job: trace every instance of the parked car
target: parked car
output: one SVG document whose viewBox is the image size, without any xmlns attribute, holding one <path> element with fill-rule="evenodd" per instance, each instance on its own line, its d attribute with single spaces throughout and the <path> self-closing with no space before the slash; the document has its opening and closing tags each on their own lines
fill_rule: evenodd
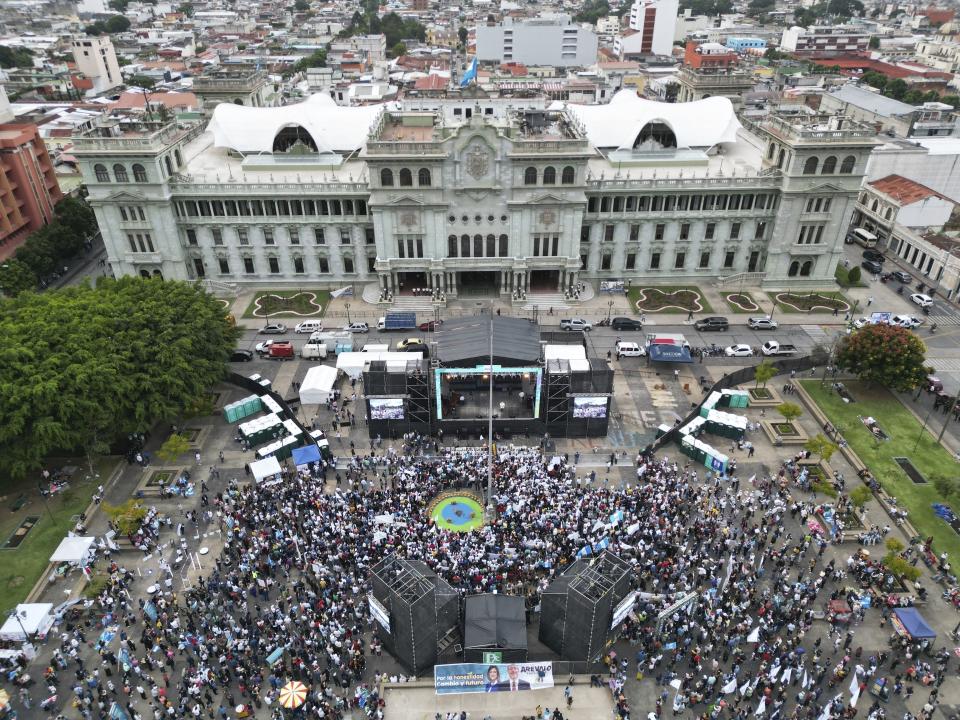
<svg viewBox="0 0 960 720">
<path fill-rule="evenodd" d="M 253 360 L 254 354 L 252 351 L 245 349 L 237 349 L 232 352 L 230 359 L 230 362 L 247 362 Z"/>
<path fill-rule="evenodd" d="M 762 317 L 752 317 L 748 319 L 748 327 L 755 330 L 776 330 L 779 324 L 768 316 L 764 316 Z"/>
<path fill-rule="evenodd" d="M 746 344 L 738 344 L 727 347 L 724 354 L 728 357 L 752 357 L 754 353 L 750 345 Z"/>
<path fill-rule="evenodd" d="M 418 327 L 419 330 L 425 332 L 434 331 L 438 329 L 441 324 L 442 326 L 443 320 L 432 320 L 425 322 L 421 323 Z"/>
<path fill-rule="evenodd" d="M 396 349 L 399 351 L 404 351 L 410 349 L 410 346 L 421 346 L 425 344 L 422 339 L 415 337 L 411 337 L 401 340 L 396 343 Z"/>
<path fill-rule="evenodd" d="M 911 275 L 903 271 L 895 271 L 891 273 L 891 277 L 896 280 L 902 283 L 911 283 L 913 279 Z"/>
<path fill-rule="evenodd" d="M 280 323 L 272 323 L 266 325 L 258 331 L 261 334 L 283 334 L 287 332 L 287 327 Z"/>
<path fill-rule="evenodd" d="M 866 317 L 859 317 L 852 322 L 854 328 L 861 329 L 871 324 L 872 324 L 870 319 Z"/>
<path fill-rule="evenodd" d="M 696 321 L 694 326 L 697 331 L 724 331 L 729 329 L 729 322 L 727 318 L 718 316 L 709 317 Z"/>
<path fill-rule="evenodd" d="M 323 330 L 323 326 L 321 320 L 308 320 L 300 323 L 295 326 L 294 331 L 296 334 L 317 332 Z"/>
<path fill-rule="evenodd" d="M 614 317 L 611 322 L 611 327 L 615 330 L 627 331 L 634 330 L 643 330 L 643 324 L 640 320 L 624 317 Z"/>
<path fill-rule="evenodd" d="M 871 249 L 867 249 L 862 252 L 863 259 L 881 264 L 885 261 L 885 256 L 877 250 Z"/>
<path fill-rule="evenodd" d="M 922 308 L 931 307 L 933 304 L 933 299 L 929 296 L 925 294 L 919 293 L 915 293 L 910 295 L 910 300 Z"/>
<path fill-rule="evenodd" d="M 581 318 L 572 318 L 568 319 L 561 319 L 560 326 L 562 330 L 570 331 L 575 330 L 590 331 L 592 327 L 591 323 Z"/>
<path fill-rule="evenodd" d="M 353 322 L 343 327 L 343 331 L 354 333 L 369 333 L 369 327 L 367 323 L 363 322 Z"/>
<path fill-rule="evenodd" d="M 890 324 L 909 329 L 913 329 L 924 323 L 924 320 L 910 315 L 893 315 L 890 320 Z"/>
<path fill-rule="evenodd" d="M 428 358 L 430 354 L 428 344 L 421 342 L 408 343 L 402 348 L 397 347 L 398 351 L 409 352 L 421 352 L 424 358 Z"/>
<path fill-rule="evenodd" d="M 881 273 L 883 269 L 882 265 L 878 262 L 871 260 L 865 260 L 861 262 L 861 267 L 871 273 L 876 275 Z"/>
<path fill-rule="evenodd" d="M 256 344 L 255 349 L 257 353 L 261 355 L 265 355 L 269 354 L 269 348 L 274 344 L 281 341 L 270 339 L 272 340 L 266 340 Z"/>
<path fill-rule="evenodd" d="M 626 357 L 642 357 L 646 355 L 646 350 L 636 342 L 625 341 L 621 341 L 616 344 L 615 350 L 617 358 Z"/>
</svg>

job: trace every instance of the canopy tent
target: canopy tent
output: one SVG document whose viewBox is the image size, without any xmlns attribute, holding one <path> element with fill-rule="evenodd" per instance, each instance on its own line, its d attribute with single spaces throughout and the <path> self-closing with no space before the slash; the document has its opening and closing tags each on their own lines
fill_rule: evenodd
<svg viewBox="0 0 960 720">
<path fill-rule="evenodd" d="M 260 481 L 265 478 L 274 476 L 281 473 L 280 465 L 275 456 L 270 457 L 250 463 L 250 469 L 256 481 Z"/>
<path fill-rule="evenodd" d="M 310 444 L 293 450 L 292 455 L 294 463 L 298 468 L 320 460 L 320 451 L 316 444 L 312 443 Z"/>
<path fill-rule="evenodd" d="M 652 361 L 659 362 L 684 363 L 693 363 L 689 348 L 681 345 L 675 345 L 651 343 L 647 348 L 649 357 Z"/>
<path fill-rule="evenodd" d="M 15 616 L 9 617 L 0 629 L 0 640 L 24 641 L 35 635 L 45 635 L 54 622 L 53 607 L 52 603 L 17 604 Z"/>
<path fill-rule="evenodd" d="M 469 661 L 481 661 L 477 651 L 493 649 L 501 651 L 503 662 L 523 662 L 527 656 L 527 641 L 524 599 L 519 596 L 509 596 L 489 593 L 466 597 L 464 608 L 464 649 Z M 471 656 L 477 659 L 471 660 Z"/>
<path fill-rule="evenodd" d="M 894 614 L 893 623 L 894 627 L 899 634 L 908 636 L 913 639 L 931 639 L 936 637 L 936 633 L 928 624 L 916 608 L 910 607 L 894 609 Z"/>
<path fill-rule="evenodd" d="M 318 365 L 309 369 L 299 389 L 299 394 L 301 405 L 321 404 L 326 402 L 331 398 L 338 373 L 337 367 L 325 365 Z"/>
<path fill-rule="evenodd" d="M 344 352 L 337 356 L 337 369 L 342 370 L 352 379 L 360 379 L 363 373 L 370 363 L 378 361 L 386 362 L 388 370 L 404 371 L 408 366 L 408 362 L 422 360 L 423 352 L 379 352 Z"/>
<path fill-rule="evenodd" d="M 50 558 L 50 562 L 64 562 L 74 564 L 85 564 L 92 554 L 91 549 L 95 542 L 95 537 L 89 537 L 69 536 L 63 539 Z"/>
</svg>

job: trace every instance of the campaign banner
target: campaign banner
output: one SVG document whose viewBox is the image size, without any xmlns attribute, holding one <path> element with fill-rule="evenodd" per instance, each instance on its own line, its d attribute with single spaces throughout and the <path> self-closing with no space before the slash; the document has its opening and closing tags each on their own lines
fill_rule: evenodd
<svg viewBox="0 0 960 720">
<path fill-rule="evenodd" d="M 449 694 L 522 691 L 550 688 L 555 687 L 551 661 L 541 663 L 473 663 L 438 665 L 434 668 L 436 694 Z"/>
</svg>

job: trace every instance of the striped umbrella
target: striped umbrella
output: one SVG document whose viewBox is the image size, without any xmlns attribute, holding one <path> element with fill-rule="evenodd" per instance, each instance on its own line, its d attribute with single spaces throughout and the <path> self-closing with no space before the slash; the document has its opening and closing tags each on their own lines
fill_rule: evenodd
<svg viewBox="0 0 960 720">
<path fill-rule="evenodd" d="M 305 702 L 308 692 L 308 687 L 299 681 L 290 681 L 281 687 L 278 700 L 281 706 L 288 709 L 296 709 Z"/>
</svg>

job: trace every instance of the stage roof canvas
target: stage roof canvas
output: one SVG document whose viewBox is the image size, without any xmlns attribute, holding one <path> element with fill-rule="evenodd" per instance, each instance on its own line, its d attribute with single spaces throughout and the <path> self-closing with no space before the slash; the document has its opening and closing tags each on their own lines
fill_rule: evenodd
<svg viewBox="0 0 960 720">
<path fill-rule="evenodd" d="M 491 327 L 491 317 L 486 315 L 445 320 L 435 333 L 431 334 L 428 340 L 437 340 L 437 357 L 442 364 L 449 366 L 459 363 L 470 366 L 489 363 Z M 539 327 L 526 319 L 492 316 L 494 364 L 517 366 L 536 362 L 540 357 Z"/>
<path fill-rule="evenodd" d="M 465 601 L 464 622 L 464 648 L 483 648 L 494 647 L 504 649 L 527 649 L 524 597 L 488 594 L 467 596 Z"/>
</svg>

